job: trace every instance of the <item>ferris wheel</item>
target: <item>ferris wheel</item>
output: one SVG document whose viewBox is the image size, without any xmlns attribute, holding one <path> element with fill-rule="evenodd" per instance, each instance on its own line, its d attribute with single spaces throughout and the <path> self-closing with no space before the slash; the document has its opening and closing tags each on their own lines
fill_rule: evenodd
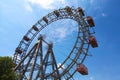
<svg viewBox="0 0 120 80">
<path fill-rule="evenodd" d="M 87 55 L 88 56 L 89 55 L 88 52 L 90 45 L 94 48 L 99 46 L 98 45 L 97 42 L 94 36 L 92 35 L 95 33 L 93 29 L 95 25 L 93 20 L 91 16 L 88 16 L 86 17 L 82 8 L 81 7 L 75 8 L 67 6 L 64 8 L 63 8 L 56 10 L 52 11 L 54 12 L 49 13 L 33 25 L 31 29 L 28 30 L 28 31 L 23 37 L 15 51 L 13 60 L 16 65 L 17 66 L 13 69 L 19 74 L 19 80 L 75 80 L 75 75 L 78 74 L 87 75 L 88 73 L 87 67 L 83 64 L 84 61 Z M 58 39 L 53 36 L 57 36 L 57 37 L 61 34 L 56 31 L 60 31 L 64 30 L 65 27 L 68 27 L 68 31 L 67 29 L 66 33 L 70 32 L 72 35 L 68 35 L 68 40 L 64 39 L 63 41 L 58 41 L 56 40 Z M 76 28 L 74 33 L 71 32 L 70 31 L 69 26 L 71 26 L 70 28 Z M 54 41 L 50 42 L 49 40 L 50 38 L 47 39 L 47 37 L 50 37 L 53 39 L 54 38 Z M 47 31 L 49 30 L 55 33 L 51 36 L 51 33 Z M 45 39 L 44 35 L 48 35 L 46 37 Z M 52 27 L 56 24 L 55 28 Z M 59 30 L 57 30 L 55 29 L 59 28 Z M 75 27 L 73 27 L 74 24 Z M 65 43 L 62 43 L 64 42 L 65 40 Z M 67 24 L 68 24 L 70 25 L 66 25 Z M 74 38 L 74 42 L 73 40 Z"/>
</svg>

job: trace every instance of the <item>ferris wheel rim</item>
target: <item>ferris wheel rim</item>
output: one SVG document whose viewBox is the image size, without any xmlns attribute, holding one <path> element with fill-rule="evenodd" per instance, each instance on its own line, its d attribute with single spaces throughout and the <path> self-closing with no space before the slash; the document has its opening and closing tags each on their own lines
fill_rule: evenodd
<svg viewBox="0 0 120 80">
<path fill-rule="evenodd" d="M 33 35 L 29 41 L 28 39 L 28 43 L 25 48 L 25 49 L 22 49 L 21 47 L 25 40 L 24 38 L 23 38 L 18 46 L 19 49 L 20 47 L 22 51 L 23 50 L 22 55 L 19 56 L 23 56 L 20 58 L 24 57 L 24 56 L 26 53 L 29 46 L 38 33 L 40 33 L 40 31 L 50 24 L 58 20 L 63 19 L 71 19 L 77 22 L 79 25 L 80 28 L 84 28 L 82 27 L 80 27 L 81 25 L 80 19 L 81 20 L 85 21 L 82 19 L 84 19 L 81 14 L 78 13 L 76 9 L 71 8 L 71 11 L 75 13 L 73 14 L 71 14 L 66 11 L 66 8 L 62 8 L 64 9 L 54 10 L 57 11 L 60 13 L 65 13 L 63 14 L 59 14 L 61 15 L 57 17 L 57 16 L 54 12 L 54 11 L 45 16 L 41 19 L 35 24 L 34 25 L 36 28 L 37 26 L 36 31 Z M 85 55 L 83 59 L 85 59 L 86 55 L 87 57 L 87 53 L 89 46 L 89 44 L 87 43 L 87 39 L 85 42 L 84 39 L 82 40 L 83 36 L 82 39 L 80 35 L 78 35 L 76 39 L 76 41 L 72 50 L 69 55 L 63 62 L 61 65 L 61 66 L 64 65 L 65 62 L 69 59 L 70 59 L 70 57 L 76 48 L 78 46 L 76 46 L 78 42 L 78 40 L 79 38 L 82 42 L 82 44 L 79 48 L 78 51 L 77 56 L 76 54 L 76 58 L 73 58 L 76 60 L 72 60 L 71 58 L 71 65 L 68 66 L 70 66 L 69 70 L 75 63 L 79 63 L 77 61 L 80 55 L 80 53 L 81 53 L 83 52 L 79 52 L 79 49 L 80 51 L 83 47 L 85 43 L 86 44 L 88 45 L 86 48 L 85 46 L 86 51 Z M 28 32 L 24 35 L 27 36 L 30 34 L 31 34 L 31 30 L 35 30 L 36 29 L 32 27 L 29 31 L 28 29 Z M 56 16 L 56 17 L 52 19 L 51 17 L 51 20 L 46 21 L 45 18 L 47 18 L 47 19 L 51 16 L 53 15 Z M 45 23 L 43 26 L 41 23 L 41 21 L 44 21 Z M 18 55 L 19 54 L 15 52 L 14 56 Z M 38 29 L 38 26 L 42 26 L 40 27 Z M 79 33 L 77 34 L 80 34 L 80 31 L 78 31 Z M 88 31 L 87 33 L 89 33 Z M 81 62 L 83 62 L 82 60 Z"/>
</svg>

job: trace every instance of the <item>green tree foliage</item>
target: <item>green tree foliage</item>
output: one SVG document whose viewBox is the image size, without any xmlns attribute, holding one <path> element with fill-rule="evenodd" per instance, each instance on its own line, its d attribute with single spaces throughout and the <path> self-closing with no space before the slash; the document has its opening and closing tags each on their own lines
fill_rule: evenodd
<svg viewBox="0 0 120 80">
<path fill-rule="evenodd" d="M 17 80 L 17 75 L 14 71 L 13 69 L 15 66 L 15 65 L 12 60 L 12 58 L 8 57 L 0 57 L 0 80 Z"/>
</svg>

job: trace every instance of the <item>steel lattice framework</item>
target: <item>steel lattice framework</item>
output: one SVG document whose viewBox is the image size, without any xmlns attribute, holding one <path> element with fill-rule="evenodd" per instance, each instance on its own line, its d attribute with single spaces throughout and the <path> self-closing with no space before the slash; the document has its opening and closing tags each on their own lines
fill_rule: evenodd
<svg viewBox="0 0 120 80">
<path fill-rule="evenodd" d="M 77 71 L 76 70 L 76 65 L 79 64 L 83 63 L 83 62 L 88 54 L 89 45 L 91 45 L 88 42 L 88 38 L 92 33 L 93 35 L 93 31 L 91 31 L 91 28 L 89 24 L 87 23 L 86 18 L 83 14 L 83 13 L 78 11 L 79 8 L 76 9 L 72 7 L 68 7 L 67 5 L 67 7 L 60 9 L 54 11 L 45 16 L 41 19 L 35 24 L 33 26 L 24 36 L 17 48 L 14 54 L 14 58 L 13 59 L 16 64 L 15 71 L 17 71 L 20 75 L 20 80 L 58 80 L 74 80 L 74 75 Z M 39 36 L 37 43 L 27 52 L 28 48 L 33 40 L 38 34 L 38 33 L 50 24 L 61 19 L 70 19 L 76 21 L 78 24 L 78 33 L 75 44 L 74 44 L 73 48 L 68 56 L 59 67 L 58 65 L 57 67 L 57 63 L 55 58 L 54 53 L 52 49 L 53 45 L 49 43 L 43 39 L 43 36 Z M 47 45 L 48 47 L 46 54 L 43 54 L 43 47 L 42 45 L 43 43 Z M 52 71 L 50 73 L 49 71 L 46 67 L 50 67 Z M 67 64 L 67 66 L 65 68 L 61 67 L 65 64 Z"/>
</svg>

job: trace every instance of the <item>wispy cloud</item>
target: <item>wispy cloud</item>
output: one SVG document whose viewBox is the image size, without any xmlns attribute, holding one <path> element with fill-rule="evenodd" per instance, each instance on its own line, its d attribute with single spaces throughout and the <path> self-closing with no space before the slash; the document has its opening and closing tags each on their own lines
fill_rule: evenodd
<svg viewBox="0 0 120 80">
<path fill-rule="evenodd" d="M 67 35 L 67 28 L 58 28 L 54 31 L 56 32 L 52 32 L 56 35 L 60 35 L 58 37 L 62 39 L 63 38 Z"/>
<path fill-rule="evenodd" d="M 51 39 L 54 40 L 56 41 L 54 42 L 60 42 L 64 40 L 70 35 L 71 35 L 75 32 L 77 32 L 77 23 L 71 20 L 61 20 L 63 21 L 58 23 L 59 25 L 58 27 L 58 24 L 56 28 L 53 28 L 55 29 L 51 31 L 50 29 L 49 31 L 50 35 L 49 33 Z M 52 37 L 52 35 L 53 35 L 53 36 Z"/>
<path fill-rule="evenodd" d="M 31 6 L 27 3 L 26 5 L 25 3 L 25 9 L 30 12 L 34 11 L 33 10 Z"/>
<path fill-rule="evenodd" d="M 94 19 L 97 19 L 101 17 L 107 17 L 108 16 L 106 12 L 106 10 L 105 12 L 102 6 L 97 6 L 93 8 L 93 11 L 96 12 L 92 14 L 94 14 Z"/>
<path fill-rule="evenodd" d="M 39 7 L 46 9 L 55 9 L 56 7 L 66 5 L 67 4 L 65 0 L 27 0 L 27 2 L 33 5 L 37 5 Z M 61 4 L 62 5 L 60 5 L 60 4 Z"/>
<path fill-rule="evenodd" d="M 90 77 L 89 80 L 94 80 L 93 77 Z"/>
<path fill-rule="evenodd" d="M 54 40 L 56 44 L 56 42 L 60 42 L 67 38 L 67 36 L 72 35 L 73 31 L 74 32 L 78 30 L 74 29 L 74 26 L 73 28 L 71 27 L 67 28 L 69 27 L 63 27 L 65 28 L 61 27 L 62 28 L 59 27 L 57 28 L 56 29 L 52 31 L 51 30 L 47 31 L 49 32 L 49 35 L 46 37 L 50 38 L 48 39 L 54 42 Z"/>
<path fill-rule="evenodd" d="M 90 0 L 90 4 L 92 4 L 94 1 L 95 0 Z"/>
<path fill-rule="evenodd" d="M 102 13 L 100 14 L 104 17 L 108 16 L 106 15 L 108 14 Z"/>
<path fill-rule="evenodd" d="M 51 4 L 55 1 L 53 0 L 28 0 L 28 2 L 34 5 L 40 6 L 41 7 L 47 9 L 53 8 L 53 6 Z"/>
</svg>

